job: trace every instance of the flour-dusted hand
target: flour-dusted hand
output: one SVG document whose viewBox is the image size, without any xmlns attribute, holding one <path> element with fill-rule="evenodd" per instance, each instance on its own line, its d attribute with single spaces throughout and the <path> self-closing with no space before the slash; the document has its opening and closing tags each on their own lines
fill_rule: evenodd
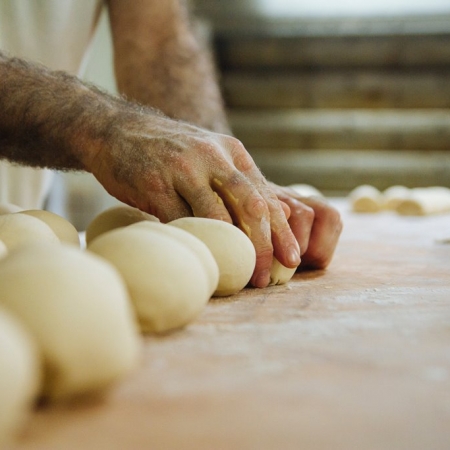
<svg viewBox="0 0 450 450">
<path fill-rule="evenodd" d="M 242 144 L 233 137 L 208 131 L 184 122 L 172 120 L 151 110 L 129 106 L 133 111 L 118 111 L 118 116 L 124 116 L 120 120 L 116 118 L 114 128 L 105 140 L 97 142 L 95 152 L 88 152 L 83 159 L 83 167 L 92 173 L 112 195 L 122 201 L 158 217 L 163 223 L 187 216 L 205 217 L 222 220 L 239 226 L 249 237 L 255 246 L 257 257 L 256 267 L 251 281 L 254 286 L 266 287 L 270 280 L 270 270 L 273 253 L 284 266 L 295 267 L 300 263 L 299 249 L 295 237 L 291 231 L 282 205 Z"/>
</svg>

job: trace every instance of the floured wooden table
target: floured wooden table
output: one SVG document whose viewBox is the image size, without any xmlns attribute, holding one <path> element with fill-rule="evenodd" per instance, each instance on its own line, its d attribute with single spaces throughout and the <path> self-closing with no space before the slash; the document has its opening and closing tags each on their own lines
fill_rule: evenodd
<svg viewBox="0 0 450 450">
<path fill-rule="evenodd" d="M 213 300 L 199 320 L 184 330 L 162 338 L 146 337 L 143 366 L 102 400 L 63 406 L 42 407 L 34 414 L 14 450 L 114 450 L 155 449 L 212 450 L 283 449 L 434 450 L 450 448 L 450 244 L 440 243 L 441 238 L 450 238 L 450 215 L 422 218 L 407 218 L 388 213 L 376 215 L 354 215 L 347 212 L 347 204 L 340 203 L 344 219 L 344 231 L 335 258 L 327 271 L 298 273 L 289 285 L 258 290 L 250 289 L 228 299 Z"/>
</svg>

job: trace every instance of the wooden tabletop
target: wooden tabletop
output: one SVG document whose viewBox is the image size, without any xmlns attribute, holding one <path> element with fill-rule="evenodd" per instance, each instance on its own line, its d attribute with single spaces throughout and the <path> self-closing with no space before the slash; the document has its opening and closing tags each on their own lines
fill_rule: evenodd
<svg viewBox="0 0 450 450">
<path fill-rule="evenodd" d="M 450 215 L 420 218 L 401 217 L 391 213 L 372 215 L 351 215 L 345 202 L 339 202 L 344 218 L 344 231 L 335 258 L 327 271 L 298 273 L 288 285 L 257 290 L 248 289 L 233 297 L 212 301 L 198 320 L 184 330 L 168 336 L 146 338 L 142 367 L 110 392 L 106 399 L 68 405 L 41 407 L 33 416 L 14 450 L 132 450 L 148 449 L 217 450 L 278 449 L 437 450 L 450 448 L 450 245 L 441 241 L 450 237 Z"/>
</svg>

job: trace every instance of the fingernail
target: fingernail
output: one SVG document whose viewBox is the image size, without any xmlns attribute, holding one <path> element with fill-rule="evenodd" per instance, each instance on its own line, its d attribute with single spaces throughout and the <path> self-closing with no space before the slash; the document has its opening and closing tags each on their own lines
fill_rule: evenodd
<svg viewBox="0 0 450 450">
<path fill-rule="evenodd" d="M 265 287 L 269 284 L 270 280 L 270 271 L 268 270 L 264 270 L 264 271 L 260 273 L 257 277 L 255 281 L 255 287 L 257 287 L 261 288 Z"/>
<path fill-rule="evenodd" d="M 291 266 L 299 265 L 300 263 L 300 253 L 298 248 L 294 246 L 291 246 L 288 251 L 288 262 L 289 262 Z"/>
</svg>

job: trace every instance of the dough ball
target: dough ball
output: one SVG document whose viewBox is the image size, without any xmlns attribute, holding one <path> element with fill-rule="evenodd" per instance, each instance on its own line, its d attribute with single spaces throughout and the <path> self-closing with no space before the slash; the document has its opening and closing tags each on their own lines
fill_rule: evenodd
<svg viewBox="0 0 450 450">
<path fill-rule="evenodd" d="M 450 189 L 443 187 L 429 187 L 427 188 L 419 188 L 411 189 L 409 197 L 398 204 L 396 210 L 400 215 L 418 216 L 429 215 L 450 212 Z"/>
<path fill-rule="evenodd" d="M 191 233 L 205 243 L 213 255 L 219 267 L 219 284 L 213 296 L 226 296 L 235 294 L 245 287 L 249 281 L 254 271 L 256 260 L 256 253 L 252 242 L 239 228 L 226 222 L 218 220 L 205 218 L 187 217 L 175 220 L 169 223 L 169 225 L 181 228 Z"/>
<path fill-rule="evenodd" d="M 31 244 L 16 249 L 0 262 L 0 284 L 2 288 L 0 303 L 18 316 L 27 327 L 40 347 L 45 362 L 44 385 L 44 395 L 52 399 L 64 399 L 79 395 L 100 391 L 125 375 L 136 366 L 139 353 L 139 335 L 126 288 L 116 269 L 103 259 L 68 245 Z"/>
<path fill-rule="evenodd" d="M 43 210 L 26 210 L 19 213 L 22 214 L 26 214 L 39 219 L 48 225 L 53 231 L 59 239 L 60 241 L 80 247 L 80 241 L 78 233 L 76 229 L 69 221 L 58 215 L 49 211 Z"/>
<path fill-rule="evenodd" d="M 312 186 L 307 184 L 294 184 L 287 186 L 290 188 L 294 190 L 299 195 L 303 197 L 307 197 L 316 196 L 323 197 L 323 195 L 319 190 Z"/>
<path fill-rule="evenodd" d="M 8 252 L 8 250 L 6 246 L 3 241 L 0 240 L 0 259 L 6 256 Z"/>
<path fill-rule="evenodd" d="M 192 234 L 182 229 L 157 222 L 146 221 L 142 221 L 129 226 L 132 228 L 138 228 L 147 229 L 153 232 L 162 232 L 178 240 L 195 252 L 201 261 L 208 276 L 210 287 L 210 295 L 211 297 L 217 288 L 219 280 L 219 269 L 217 263 L 208 247 L 199 239 Z"/>
<path fill-rule="evenodd" d="M 23 325 L 11 314 L 6 310 L 0 308 L 0 448 L 12 441 L 14 436 L 25 422 L 38 395 L 40 389 L 41 373 L 40 360 L 37 348 L 32 338 Z"/>
<path fill-rule="evenodd" d="M 379 190 L 372 186 L 368 185 L 363 185 L 356 188 L 349 194 L 349 197 L 351 204 L 353 212 L 368 213 L 372 213 L 379 212 L 383 207 L 383 196 Z"/>
<path fill-rule="evenodd" d="M 39 242 L 60 243 L 60 241 L 56 235 L 47 224 L 35 217 L 24 214 L 12 214 L 0 215 L 0 238 L 9 250 L 19 246 Z"/>
<path fill-rule="evenodd" d="M 192 250 L 175 238 L 160 232 L 151 232 L 147 229 L 127 227 L 106 232 L 97 238 L 89 245 L 88 250 L 96 253 L 109 260 L 121 273 L 126 283 L 143 332 L 153 332 L 160 333 L 179 328 L 185 325 L 197 317 L 204 308 L 210 297 L 210 283 L 208 276 L 201 260 Z"/>
<path fill-rule="evenodd" d="M 297 268 L 288 268 L 284 266 L 274 257 L 272 263 L 270 274 L 270 281 L 269 285 L 279 285 L 287 283 L 291 279 L 295 273 Z"/>
<path fill-rule="evenodd" d="M 86 232 L 86 243 L 88 244 L 96 237 L 108 231 L 118 228 L 127 226 L 140 221 L 152 221 L 159 222 L 159 219 L 152 215 L 127 205 L 120 205 L 109 208 L 97 215 L 87 227 Z"/>
<path fill-rule="evenodd" d="M 404 186 L 396 185 L 388 188 L 382 193 L 383 197 L 383 205 L 384 209 L 391 210 L 395 210 L 400 203 L 404 200 L 408 198 L 410 194 L 410 189 Z"/>
<path fill-rule="evenodd" d="M 0 215 L 6 214 L 10 214 L 22 211 L 24 209 L 19 206 L 11 203 L 0 203 Z"/>
</svg>

